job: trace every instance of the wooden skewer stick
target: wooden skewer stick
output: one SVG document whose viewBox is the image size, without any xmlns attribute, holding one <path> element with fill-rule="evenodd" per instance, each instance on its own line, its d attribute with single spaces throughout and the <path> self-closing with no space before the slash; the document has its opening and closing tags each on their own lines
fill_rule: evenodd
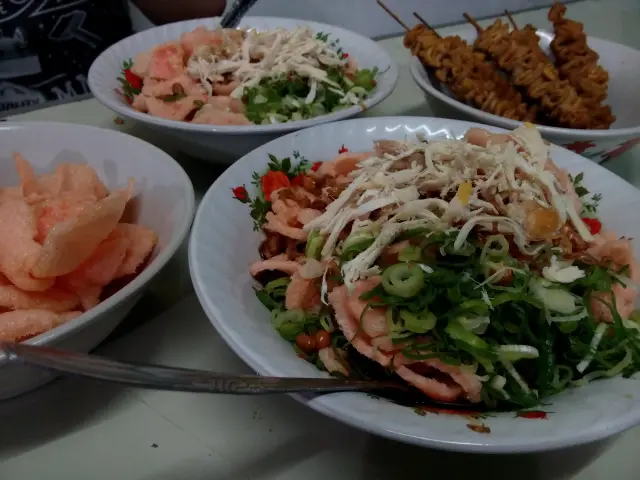
<svg viewBox="0 0 640 480">
<path fill-rule="evenodd" d="M 473 25 L 478 32 L 479 33 L 483 32 L 484 29 L 481 26 L 471 15 L 466 12 L 463 15 L 466 20 L 472 25 Z"/>
<path fill-rule="evenodd" d="M 513 17 L 507 9 L 505 9 L 505 13 L 508 19 L 512 25 L 514 30 L 517 31 L 519 30 L 518 26 Z"/>
<path fill-rule="evenodd" d="M 388 14 L 399 24 L 407 31 L 411 30 L 410 29 L 403 21 L 384 4 L 381 0 L 377 0 L 378 5 Z"/>
<path fill-rule="evenodd" d="M 435 34 L 437 38 L 441 38 L 441 37 L 433 27 L 428 24 L 425 19 L 420 16 L 417 12 L 413 12 L 413 15 L 425 26 Z"/>
</svg>

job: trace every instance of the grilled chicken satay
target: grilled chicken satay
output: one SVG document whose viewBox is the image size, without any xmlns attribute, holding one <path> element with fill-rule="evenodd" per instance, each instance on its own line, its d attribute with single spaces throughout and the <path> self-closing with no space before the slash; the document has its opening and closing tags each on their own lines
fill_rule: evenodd
<svg viewBox="0 0 640 480">
<path fill-rule="evenodd" d="M 551 43 L 551 49 L 555 56 L 555 63 L 562 78 L 569 81 L 588 106 L 596 109 L 598 117 L 593 120 L 607 128 L 615 119 L 609 106 L 602 106 L 601 102 L 606 99 L 607 95 L 609 75 L 607 71 L 598 65 L 599 55 L 588 46 L 583 24 L 565 18 L 566 6 L 556 2 L 549 11 L 548 18 L 553 24 L 555 36 Z"/>
<path fill-rule="evenodd" d="M 509 75 L 512 83 L 516 86 L 526 91 L 527 96 L 539 106 L 542 113 L 546 114 L 557 124 L 562 127 L 584 129 L 597 127 L 593 125 L 591 119 L 592 113 L 583 102 L 573 86 L 566 80 L 561 79 L 557 70 L 551 62 L 540 61 L 531 45 L 518 41 L 517 37 L 510 31 L 509 26 L 498 19 L 490 27 L 483 29 L 472 18 L 467 15 L 467 19 L 473 23 L 479 33 L 474 45 L 480 51 L 486 54 L 503 71 Z"/>
<path fill-rule="evenodd" d="M 423 25 L 417 25 L 406 33 L 404 41 L 405 46 L 411 49 L 413 54 L 417 56 L 426 68 L 433 70 L 437 78 L 449 87 L 453 94 L 459 99 L 465 101 L 486 112 L 515 120 L 534 121 L 538 110 L 524 103 L 521 96 L 504 78 L 491 63 L 486 60 L 484 54 L 476 51 L 466 42 L 459 37 L 449 37 L 441 38 L 432 30 L 428 29 Z"/>
<path fill-rule="evenodd" d="M 540 40 L 537 34 L 537 29 L 532 24 L 528 24 L 521 29 L 517 27 L 514 22 L 514 27 L 512 34 L 518 43 L 521 44 L 530 46 L 534 54 L 543 62 L 552 62 L 542 49 L 539 40 Z"/>
</svg>

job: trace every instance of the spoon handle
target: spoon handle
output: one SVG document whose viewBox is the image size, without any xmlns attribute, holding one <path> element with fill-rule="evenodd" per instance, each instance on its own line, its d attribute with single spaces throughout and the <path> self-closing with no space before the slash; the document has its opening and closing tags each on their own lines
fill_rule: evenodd
<svg viewBox="0 0 640 480">
<path fill-rule="evenodd" d="M 75 353 L 46 347 L 0 342 L 0 353 L 5 353 L 10 363 L 20 363 L 61 373 L 70 374 L 142 388 L 161 390 L 226 394 L 265 394 L 306 392 L 310 393 L 379 390 L 385 388 L 397 388 L 397 385 L 374 381 L 325 378 L 284 378 L 247 375 L 233 375 L 197 370 L 122 362 L 99 356 Z"/>
<path fill-rule="evenodd" d="M 240 22 L 240 21 L 251 7 L 255 4 L 257 0 L 235 0 L 233 4 L 226 14 L 223 17 L 220 22 L 220 26 L 223 28 L 236 28 Z"/>
</svg>

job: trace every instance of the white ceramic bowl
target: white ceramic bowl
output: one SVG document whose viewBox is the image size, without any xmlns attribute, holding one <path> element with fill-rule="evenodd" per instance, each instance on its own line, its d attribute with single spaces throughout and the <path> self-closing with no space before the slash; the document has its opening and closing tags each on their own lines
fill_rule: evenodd
<svg viewBox="0 0 640 480">
<path fill-rule="evenodd" d="M 312 162 L 332 159 L 342 144 L 354 151 L 368 151 L 376 139 L 403 139 L 421 133 L 428 139 L 448 137 L 460 138 L 469 127 L 482 125 L 461 121 L 414 117 L 360 118 L 319 126 L 274 140 L 243 157 L 223 173 L 206 194 L 197 212 L 189 247 L 189 263 L 194 286 L 203 308 L 219 333 L 241 358 L 260 374 L 289 377 L 321 377 L 325 375 L 308 362 L 297 357 L 291 347 L 272 327 L 269 313 L 256 298 L 252 289 L 254 283 L 248 272 L 248 266 L 259 258 L 258 247 L 262 237 L 253 230 L 247 206 L 232 198 L 231 187 L 244 184 L 249 186 L 252 172 L 265 170 L 269 153 L 281 158 L 297 150 Z M 500 413 L 483 421 L 491 430 L 490 434 L 479 434 L 466 427 L 470 420 L 463 416 L 430 414 L 420 417 L 411 409 L 359 393 L 343 393 L 320 396 L 297 396 L 299 400 L 318 411 L 369 432 L 420 445 L 469 452 L 498 453 L 548 450 L 585 443 L 611 436 L 640 422 L 640 380 L 617 378 L 592 383 L 582 388 L 568 390 L 552 399 L 542 409 L 550 412 L 548 421 L 518 418 L 512 413 Z M 585 186 L 593 192 L 605 193 L 599 210 L 606 224 L 622 235 L 640 238 L 640 214 L 635 206 L 640 202 L 640 192 L 612 173 L 572 152 L 553 146 L 552 157 L 557 164 L 573 173 L 585 171 Z M 494 131 L 504 131 L 494 127 L 486 127 Z"/>
<path fill-rule="evenodd" d="M 54 346 L 84 353 L 97 346 L 121 322 L 141 296 L 146 286 L 174 254 L 189 232 L 194 210 L 194 192 L 190 180 L 178 163 L 161 150 L 134 137 L 113 131 L 92 127 L 60 123 L 7 123 L 0 124 L 0 186 L 15 185 L 19 183 L 11 155 L 15 151 L 22 153 L 38 173 L 50 172 L 61 162 L 81 162 L 91 165 L 109 189 L 124 186 L 130 176 L 136 181 L 134 198 L 127 209 L 133 222 L 152 228 L 158 235 L 158 243 L 148 264 L 137 277 L 116 293 L 90 310 L 69 322 L 26 341 L 29 344 Z M 0 354 L 0 400 L 29 391 L 55 377 L 40 370 L 24 366 L 4 363 L 4 358 Z"/>
<path fill-rule="evenodd" d="M 637 76 L 640 69 L 640 51 L 610 41 L 588 37 L 589 46 L 600 54 L 600 63 L 610 74 L 607 104 L 611 105 L 613 113 L 617 118 L 609 130 L 584 130 L 539 126 L 542 135 L 551 142 L 569 149 L 600 163 L 615 158 L 640 142 L 640 97 L 637 93 Z M 515 128 L 522 123 L 484 112 L 459 101 L 448 91 L 443 92 L 433 84 L 427 72 L 418 59 L 413 56 L 410 68 L 414 80 L 423 91 L 432 110 L 437 116 L 445 118 L 458 118 L 511 129 Z M 477 36 L 474 27 L 466 26 L 450 34 L 459 36 L 471 44 Z M 550 44 L 554 35 L 538 29 L 541 47 L 550 55 Z"/>
<path fill-rule="evenodd" d="M 203 125 L 167 120 L 139 112 L 126 104 L 116 92 L 120 85 L 117 79 L 120 75 L 123 61 L 133 58 L 136 54 L 168 41 L 177 40 L 182 33 L 190 31 L 201 25 L 212 28 L 218 25 L 219 18 L 211 18 L 179 22 L 150 29 L 126 38 L 107 49 L 95 60 L 89 72 L 89 85 L 92 92 L 99 101 L 122 116 L 138 121 L 172 136 L 176 147 L 187 153 L 209 161 L 225 163 L 236 159 L 260 145 L 286 133 L 315 125 L 353 117 L 362 112 L 362 106 L 355 106 L 333 113 L 305 120 L 271 125 L 225 126 Z M 364 102 L 365 108 L 371 108 L 386 98 L 394 89 L 398 76 L 397 65 L 387 52 L 373 40 L 339 27 L 318 23 L 292 19 L 264 17 L 244 17 L 238 28 L 254 28 L 260 30 L 270 30 L 279 27 L 290 29 L 300 26 L 308 26 L 315 32 L 330 34 L 330 38 L 340 40 L 340 46 L 358 62 L 359 69 L 378 67 L 382 73 L 378 76 L 376 88 Z"/>
</svg>

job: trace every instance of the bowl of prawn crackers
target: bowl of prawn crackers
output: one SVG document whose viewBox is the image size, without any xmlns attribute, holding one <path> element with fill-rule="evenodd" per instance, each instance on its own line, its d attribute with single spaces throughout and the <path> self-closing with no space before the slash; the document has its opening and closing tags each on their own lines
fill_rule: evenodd
<svg viewBox="0 0 640 480">
<path fill-rule="evenodd" d="M 239 160 L 222 174 L 201 201 L 190 240 L 189 263 L 195 290 L 211 322 L 236 353 L 260 374 L 271 376 L 365 378 L 395 382 L 407 389 L 402 395 L 345 393 L 295 397 L 312 408 L 363 430 L 419 445 L 466 452 L 505 453 L 551 450 L 608 438 L 640 423 L 640 327 L 637 306 L 639 273 L 637 259 L 640 231 L 637 189 L 604 168 L 572 152 L 544 141 L 536 127 L 524 125 L 512 131 L 461 121 L 413 116 L 349 120 L 315 127 L 272 141 Z"/>
<path fill-rule="evenodd" d="M 106 50 L 96 59 L 89 72 L 89 84 L 92 92 L 101 103 L 118 113 L 171 136 L 177 147 L 190 154 L 215 162 L 234 160 L 262 144 L 285 133 L 318 124 L 352 117 L 379 103 L 392 92 L 398 77 L 396 62 L 373 40 L 339 27 L 293 19 L 262 17 L 245 17 L 237 29 L 220 29 L 218 18 L 179 22 L 143 31 L 121 41 Z"/>
<path fill-rule="evenodd" d="M 188 233 L 194 210 L 194 192 L 190 181 L 180 166 L 169 156 L 155 147 L 131 136 L 98 128 L 60 123 L 18 123 L 6 122 L 0 129 L 0 341 L 56 346 L 79 352 L 87 352 L 103 341 L 124 318 L 141 296 L 146 286 L 174 254 Z M 26 392 L 50 380 L 53 376 L 28 367 L 5 364 L 0 356 L 0 400 Z"/>
<path fill-rule="evenodd" d="M 482 26 L 470 16 L 466 16 L 470 24 L 447 36 L 442 36 L 421 22 L 405 34 L 404 45 L 412 51 L 411 74 L 437 115 L 449 118 L 460 118 L 512 129 L 525 122 L 535 123 L 545 139 L 601 163 L 618 157 L 640 142 L 640 101 L 635 93 L 637 72 L 640 67 L 640 51 L 631 47 L 589 36 L 582 23 L 571 19 L 571 9 L 557 2 L 548 11 L 550 30 L 545 30 L 529 24 L 519 26 L 509 15 Z"/>
</svg>

